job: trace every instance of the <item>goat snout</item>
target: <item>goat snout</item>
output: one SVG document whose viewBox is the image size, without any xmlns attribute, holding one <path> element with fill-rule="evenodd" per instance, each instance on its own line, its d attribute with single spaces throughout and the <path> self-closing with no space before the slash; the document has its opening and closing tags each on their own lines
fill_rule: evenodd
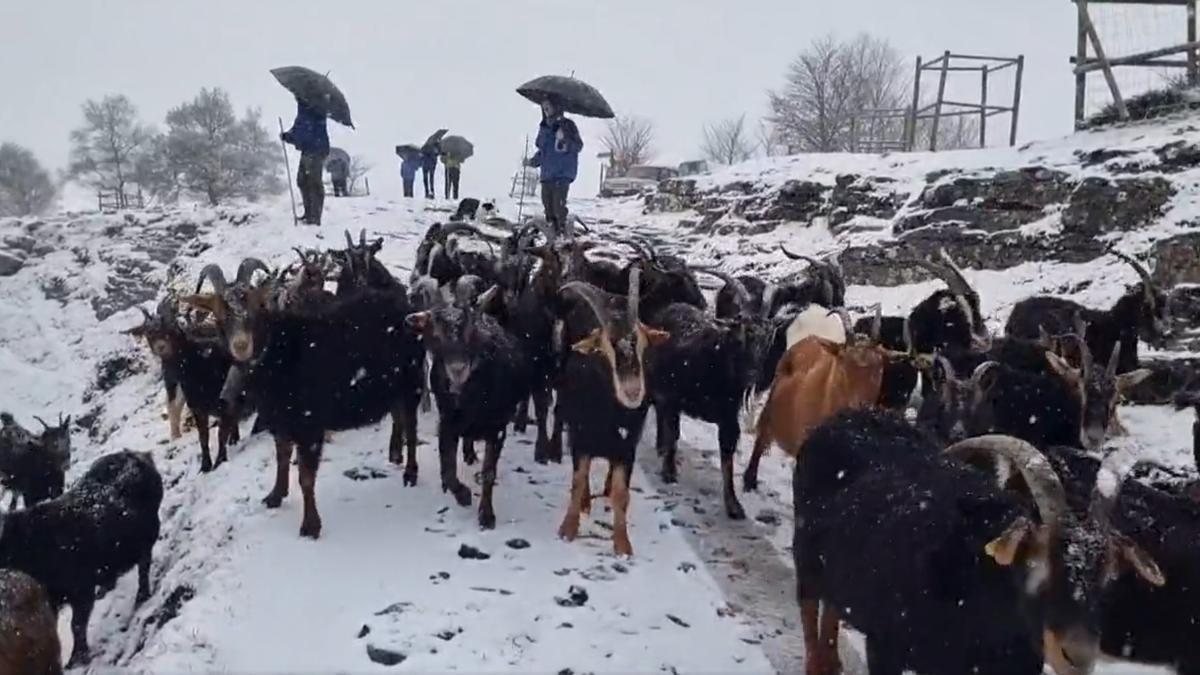
<svg viewBox="0 0 1200 675">
<path fill-rule="evenodd" d="M 1088 425 L 1080 432 L 1080 441 L 1084 448 L 1090 450 L 1098 449 L 1103 446 L 1107 436 L 1107 430 L 1103 427 L 1099 425 Z"/>
<path fill-rule="evenodd" d="M 462 390 L 469 379 L 471 374 L 471 369 L 469 363 L 465 361 L 448 361 L 443 365 L 448 382 L 448 387 L 451 393 L 456 394 L 461 394 Z"/>
<path fill-rule="evenodd" d="M 617 387 L 617 399 L 626 407 L 632 409 L 640 407 L 644 399 L 645 393 L 645 386 L 642 378 L 635 375 L 623 375 L 618 378 Z"/>
<path fill-rule="evenodd" d="M 1058 675 L 1085 675 L 1093 670 L 1099 654 L 1099 637 L 1080 629 L 1072 629 L 1063 634 L 1049 629 L 1044 632 L 1044 650 L 1046 661 Z"/>
<path fill-rule="evenodd" d="M 252 355 L 253 341 L 250 335 L 243 333 L 234 336 L 230 339 L 229 343 L 231 355 L 238 361 L 249 361 Z"/>
</svg>

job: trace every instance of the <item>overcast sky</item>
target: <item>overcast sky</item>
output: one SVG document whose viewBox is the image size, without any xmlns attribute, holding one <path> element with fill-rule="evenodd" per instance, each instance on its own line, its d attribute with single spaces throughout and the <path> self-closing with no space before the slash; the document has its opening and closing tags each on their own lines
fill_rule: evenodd
<svg viewBox="0 0 1200 675">
<path fill-rule="evenodd" d="M 464 166 L 463 190 L 483 197 L 505 192 L 522 154 L 525 136 L 536 132 L 538 109 L 514 93 L 514 87 L 539 74 L 575 74 L 603 91 L 615 110 L 649 116 L 658 126 L 660 159 L 674 163 L 697 156 L 704 122 L 745 113 L 755 120 L 766 111 L 765 89 L 779 85 L 787 63 L 812 39 L 830 32 L 849 37 L 862 30 L 887 38 L 906 56 L 935 56 L 945 49 L 971 53 L 1027 56 L 1020 138 L 1026 140 L 1070 132 L 1072 87 L 1067 58 L 1074 48 L 1073 6 L 1065 0 L 936 0 L 821 2 L 806 0 L 379 0 L 373 2 L 285 0 L 16 0 L 0 2 L 0 139 L 26 144 L 49 166 L 62 167 L 68 158 L 68 131 L 79 123 L 81 101 L 111 93 L 128 94 L 146 120 L 161 125 L 166 111 L 208 85 L 226 88 L 237 107 L 259 106 L 273 129 L 277 115 L 290 125 L 295 103 L 267 71 L 274 66 L 297 64 L 327 71 L 348 97 L 358 131 L 329 123 L 334 144 L 370 158 L 375 191 L 398 192 L 399 178 L 392 149 L 397 143 L 420 141 L 441 125 L 476 142 L 476 156 Z M 601 124 L 581 123 L 586 145 L 578 193 L 595 193 Z M 993 98 L 1009 96 L 998 83 Z"/>
</svg>

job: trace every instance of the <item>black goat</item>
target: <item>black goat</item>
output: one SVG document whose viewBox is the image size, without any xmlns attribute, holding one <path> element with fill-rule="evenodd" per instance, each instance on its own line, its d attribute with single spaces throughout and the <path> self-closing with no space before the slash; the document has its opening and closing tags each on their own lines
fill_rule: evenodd
<svg viewBox="0 0 1200 675">
<path fill-rule="evenodd" d="M 57 632 L 57 621 L 46 592 L 38 582 L 27 574 L 13 570 L 0 570 L 0 672 L 4 675 L 62 675 L 61 647 Z"/>
<path fill-rule="evenodd" d="M 518 403 L 530 396 L 530 377 L 521 344 L 493 318 L 472 305 L 469 298 L 460 298 L 456 304 L 407 316 L 407 324 L 419 333 L 434 362 L 429 376 L 439 412 L 438 437 L 442 490 L 453 494 L 459 505 L 469 506 L 472 492 L 457 477 L 457 452 L 460 439 L 465 443 L 480 440 L 486 444 L 481 478 L 482 492 L 479 510 L 479 524 L 484 529 L 495 528 L 493 495 L 498 463 L 506 435 L 506 427 L 514 416 Z"/>
<path fill-rule="evenodd" d="M 890 359 L 885 363 L 878 406 L 900 412 L 906 408 L 918 381 L 919 370 L 912 362 L 899 359 Z M 880 317 L 879 344 L 886 349 L 898 352 L 910 352 L 906 317 L 884 316 Z M 854 332 L 858 334 L 869 334 L 872 328 L 873 317 L 862 317 L 854 323 Z"/>
<path fill-rule="evenodd" d="M 65 482 L 65 473 L 70 463 L 71 449 L 69 425 L 71 416 L 63 417 L 60 413 L 57 425 L 51 426 L 40 418 L 34 417 L 44 427 L 41 435 L 35 435 L 17 423 L 9 413 L 0 413 L 0 484 L 12 492 L 9 509 L 15 509 L 19 496 L 26 507 L 62 494 Z"/>
<path fill-rule="evenodd" d="M 933 355 L 933 353 L 952 354 L 971 351 L 987 351 L 991 346 L 991 339 L 981 313 L 978 295 L 949 255 L 942 248 L 939 252 L 940 261 L 916 259 L 910 262 L 929 271 L 946 284 L 947 288 L 936 291 L 913 308 L 908 318 L 910 348 L 916 353 Z M 930 382 L 923 377 L 922 394 L 927 396 Z"/>
<path fill-rule="evenodd" d="M 327 269 L 329 258 L 318 251 L 307 251 L 293 247 L 300 259 L 297 265 L 281 268 L 272 285 L 275 293 L 272 303 L 273 308 L 279 310 L 304 311 L 332 300 L 335 295 L 324 288 L 327 277 Z"/>
<path fill-rule="evenodd" d="M 1169 332 L 1168 297 L 1153 281 L 1148 271 L 1137 260 L 1112 250 L 1112 253 L 1133 267 L 1141 279 L 1140 283 L 1130 289 L 1108 310 L 1089 309 L 1071 300 L 1049 296 L 1037 296 L 1025 299 L 1015 304 L 1005 327 L 1005 335 L 1032 340 L 1038 338 L 1040 329 L 1055 334 L 1070 331 L 1078 314 L 1087 324 L 1086 340 L 1091 353 L 1099 360 L 1107 362 L 1116 345 L 1120 345 L 1117 367 L 1120 374 L 1138 369 L 1138 337 L 1154 344 L 1161 344 Z"/>
<path fill-rule="evenodd" d="M 342 297 L 352 294 L 362 288 L 372 288 L 383 291 L 403 290 L 403 286 L 375 256 L 382 249 L 383 239 L 378 238 L 370 242 L 366 241 L 366 230 L 362 229 L 356 245 L 348 231 L 344 232 L 347 245 L 345 250 L 333 252 L 333 257 L 340 265 L 340 271 L 337 280 L 337 296 Z"/>
<path fill-rule="evenodd" d="M 0 566 L 25 572 L 43 585 L 56 612 L 64 604 L 71 605 L 74 646 L 68 667 L 80 666 L 90 660 L 87 630 L 97 588 L 111 588 L 124 573 L 136 566 L 138 570 L 137 605 L 150 596 L 149 572 L 153 547 L 159 535 L 159 509 L 163 495 L 163 483 L 150 454 L 127 451 L 103 456 L 62 496 L 0 517 Z"/>
<path fill-rule="evenodd" d="M 1162 577 L 1150 559 L 1127 540 L 1112 536 L 1100 518 L 1077 518 L 1068 510 L 1062 485 L 1036 447 L 1007 436 L 986 436 L 959 443 L 940 455 L 936 445 L 892 413 L 862 410 L 842 413 L 814 431 L 803 446 L 794 474 L 795 534 L 794 553 L 805 638 L 811 673 L 835 673 L 838 620 L 843 619 L 866 636 L 868 668 L 872 675 L 900 675 L 905 669 L 928 675 L 1039 675 L 1046 661 L 1059 673 L 1089 673 L 1098 653 L 1100 610 L 1104 587 L 1119 560 L 1138 560 L 1138 572 L 1153 582 Z M 1034 499 L 1032 509 L 1018 493 L 1004 492 L 981 473 L 953 459 L 1002 461 L 1022 477 Z"/>
<path fill-rule="evenodd" d="M 1131 465 L 1126 452 L 1119 449 L 1103 462 L 1071 448 L 1055 447 L 1045 453 L 1061 478 L 1073 513 L 1080 518 L 1097 511 L 1109 514 L 1115 541 L 1130 542 L 1149 556 L 1161 571 L 1149 586 L 1142 580 L 1127 575 L 1113 582 L 1104 597 L 1101 650 L 1115 658 L 1171 667 L 1180 675 L 1200 674 L 1200 544 L 1200 504 L 1186 495 L 1168 493 L 1133 480 L 1121 480 L 1125 466 Z M 1128 557 L 1114 570 L 1151 568 L 1145 561 Z M 1097 490 L 1097 476 L 1105 476 L 1106 489 Z"/>
<path fill-rule="evenodd" d="M 234 286 L 218 289 L 216 294 L 188 296 L 182 301 L 213 313 L 229 352 L 238 364 L 251 366 L 244 385 L 258 407 L 260 423 L 275 436 L 277 467 L 275 486 L 263 500 L 268 508 L 277 508 L 288 493 L 289 469 L 293 446 L 297 448 L 304 505 L 301 535 L 317 538 L 322 527 L 315 500 L 315 481 L 326 432 L 356 428 L 376 422 L 390 412 L 395 420 L 392 438 L 403 437 L 408 449 L 404 485 L 414 485 L 417 479 L 416 418 L 420 393 L 423 351 L 415 335 L 406 329 L 405 319 L 411 311 L 403 286 L 395 292 L 366 288 L 304 314 L 274 311 L 265 303 L 271 288 Z"/>
<path fill-rule="evenodd" d="M 170 298 L 164 298 L 153 317 L 142 308 L 143 323 L 124 332 L 132 337 L 144 339 L 161 362 L 164 382 L 167 388 L 169 405 L 173 405 L 175 400 L 186 403 L 194 418 L 201 451 L 200 472 L 208 473 L 227 460 L 227 446 L 240 440 L 237 411 L 222 399 L 222 391 L 233 361 L 216 333 L 205 335 L 202 327 L 194 327 L 190 335 L 178 322 L 174 305 Z M 210 278 L 215 288 L 224 288 L 226 283 L 219 267 L 213 265 L 205 268 L 201 276 Z M 210 416 L 218 419 L 217 457 L 214 463 L 210 450 Z"/>
<path fill-rule="evenodd" d="M 790 259 L 807 261 L 810 265 L 806 279 L 799 283 L 787 282 L 777 285 L 763 301 L 767 314 L 773 317 L 783 306 L 792 305 L 801 309 L 813 304 L 831 309 L 845 306 L 845 296 L 846 286 L 843 272 L 836 254 L 824 260 L 793 253 L 780 244 L 780 250 Z"/>
<path fill-rule="evenodd" d="M 735 520 L 745 518 L 745 512 L 737 497 L 733 480 L 733 463 L 740 434 L 739 412 L 744 400 L 758 381 L 757 375 L 762 348 L 770 337 L 760 322 L 748 317 L 718 320 L 708 318 L 702 310 L 690 305 L 680 303 L 670 305 L 647 319 L 647 324 L 673 338 L 647 351 L 647 380 L 656 415 L 657 448 L 662 460 L 661 480 L 669 484 L 677 481 L 676 453 L 682 414 L 717 425 L 723 483 L 723 499 L 727 515 Z"/>
<path fill-rule="evenodd" d="M 580 514 L 590 508 L 591 495 L 589 475 L 592 458 L 604 458 L 609 462 L 609 480 L 605 482 L 614 512 L 613 535 L 614 551 L 620 555 L 632 555 L 632 547 L 627 532 L 628 486 L 649 403 L 643 362 L 647 348 L 666 341 L 670 336 L 639 322 L 640 269 L 634 268 L 631 273 L 628 297 L 613 296 L 582 282 L 569 282 L 562 287 L 563 300 L 578 299 L 566 306 L 563 332 L 565 344 L 569 345 L 558 390 L 558 409 L 568 429 L 574 466 L 570 504 L 559 531 L 560 536 L 571 542 L 578 535 Z"/>
<path fill-rule="evenodd" d="M 1193 438 L 1193 455 L 1194 467 L 1200 468 L 1200 391 L 1192 390 L 1182 392 L 1175 397 L 1174 403 L 1177 409 L 1182 409 L 1188 407 L 1193 408 L 1195 416 L 1192 428 Z"/>
<path fill-rule="evenodd" d="M 1115 428 L 1116 407 L 1122 392 L 1151 374 L 1147 369 L 1117 375 L 1115 351 L 1106 367 L 1094 363 L 1085 344 L 1076 340 L 1081 362 L 1078 369 L 1054 351 L 1045 351 L 1045 358 L 1053 374 L 1042 374 L 1001 362 L 989 361 L 977 367 L 968 379 L 960 380 L 948 359 L 937 358 L 930 382 L 936 382 L 918 414 L 919 422 L 932 427 L 946 443 L 968 435 L 992 432 L 1011 434 L 1039 446 L 1062 445 L 1092 449 L 1099 448 Z"/>
</svg>

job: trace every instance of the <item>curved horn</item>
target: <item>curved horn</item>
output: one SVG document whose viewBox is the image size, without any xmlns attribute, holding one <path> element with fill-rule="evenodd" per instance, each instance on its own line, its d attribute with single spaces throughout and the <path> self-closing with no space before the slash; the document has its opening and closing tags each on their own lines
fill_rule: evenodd
<svg viewBox="0 0 1200 675">
<path fill-rule="evenodd" d="M 360 247 L 366 248 L 367 244 L 366 237 L 366 229 L 362 228 L 360 231 L 359 242 Z"/>
<path fill-rule="evenodd" d="M 939 248 L 938 254 L 948 273 L 946 282 L 952 292 L 957 295 L 961 295 L 965 296 L 974 295 L 974 291 L 958 266 L 944 248 Z"/>
<path fill-rule="evenodd" d="M 882 307 L 881 303 L 875 303 L 870 330 L 870 338 L 873 343 L 878 343 L 882 327 Z"/>
<path fill-rule="evenodd" d="M 299 247 L 291 247 L 298 255 L 300 259 L 303 264 L 309 264 L 309 256 Z"/>
<path fill-rule="evenodd" d="M 257 258 L 251 257 L 246 257 L 239 265 L 236 278 L 236 283 L 245 284 L 249 283 L 255 270 L 260 270 L 270 276 L 270 270 L 264 262 Z"/>
<path fill-rule="evenodd" d="M 640 285 L 641 271 L 640 266 L 635 265 L 630 269 L 628 299 L 628 312 L 630 325 L 636 325 L 639 320 L 640 292 Z"/>
<path fill-rule="evenodd" d="M 1028 487 L 1043 522 L 1047 524 L 1057 524 L 1068 513 L 1064 488 L 1053 468 L 1043 454 L 1034 446 L 1017 438 L 1001 435 L 984 435 L 959 442 L 946 449 L 945 454 L 967 461 L 984 453 L 1007 459 L 1018 471 Z"/>
<path fill-rule="evenodd" d="M 564 294 L 572 292 L 585 302 L 592 311 L 600 325 L 601 329 L 607 331 L 611 323 L 611 316 L 608 310 L 607 304 L 599 289 L 586 282 L 578 281 L 571 281 L 560 287 L 559 293 Z"/>
<path fill-rule="evenodd" d="M 1114 344 L 1106 369 L 1106 376 L 1110 378 L 1115 378 L 1117 374 L 1117 369 L 1120 355 L 1121 345 L 1121 341 L 1119 340 Z"/>
<path fill-rule="evenodd" d="M 344 235 L 348 249 L 354 249 L 354 243 L 352 237 L 348 229 L 344 231 Z"/>
<path fill-rule="evenodd" d="M 790 251 L 782 244 L 780 244 L 779 249 L 789 258 L 793 260 L 802 260 L 807 262 L 816 267 L 823 267 L 826 263 L 813 257 L 794 253 Z"/>
<path fill-rule="evenodd" d="M 37 421 L 47 430 L 52 428 L 54 428 L 41 418 L 36 415 L 32 417 Z"/>
<path fill-rule="evenodd" d="M 485 239 L 485 234 L 476 227 L 468 224 L 455 222 L 446 224 L 441 231 L 442 237 L 447 238 L 452 235 L 466 232 L 480 237 Z"/>
<path fill-rule="evenodd" d="M 222 270 L 218 264 L 210 264 L 201 269 L 195 293 L 199 293 L 206 279 L 210 280 L 214 288 L 218 294 L 224 293 L 227 287 L 227 283 Z"/>
<path fill-rule="evenodd" d="M 747 305 L 752 298 L 743 283 L 734 276 L 714 268 L 702 266 L 692 266 L 691 269 L 698 272 L 706 273 L 718 278 L 723 281 L 725 285 L 731 287 L 736 295 Z"/>
<path fill-rule="evenodd" d="M 1114 250 L 1109 250 L 1112 254 L 1128 264 L 1135 270 L 1147 287 L 1153 286 L 1153 282 L 1150 274 L 1143 265 L 1142 265 L 1135 259 L 1121 252 Z"/>
<path fill-rule="evenodd" d="M 1104 458 L 1099 467 L 1096 476 L 1089 503 L 1088 513 L 1106 532 L 1111 526 L 1111 515 L 1125 480 L 1137 463 L 1136 453 L 1127 447 L 1116 450 Z"/>
<path fill-rule="evenodd" d="M 144 322 L 150 322 L 153 320 L 153 316 L 142 306 L 138 306 L 138 308 L 142 314 Z"/>
</svg>

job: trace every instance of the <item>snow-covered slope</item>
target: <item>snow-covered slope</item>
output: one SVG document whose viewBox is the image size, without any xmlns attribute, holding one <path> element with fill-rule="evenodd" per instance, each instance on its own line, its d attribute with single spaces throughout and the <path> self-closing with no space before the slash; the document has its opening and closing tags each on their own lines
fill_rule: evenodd
<svg viewBox="0 0 1200 675">
<path fill-rule="evenodd" d="M 156 364 L 122 331 L 138 323 L 137 302 L 150 308 L 165 284 L 190 285 L 203 265 L 216 262 L 229 269 L 250 253 L 273 265 L 292 261 L 292 246 L 339 246 L 344 228 L 386 238 L 381 259 L 404 277 L 424 229 L 449 215 L 449 204 L 364 198 L 328 201 L 325 228 L 293 227 L 285 205 L 0 221 L 0 248 L 18 254 L 23 266 L 0 283 L 0 406 L 25 422 L 61 410 L 79 417 L 71 479 L 103 453 L 126 448 L 153 451 L 168 485 L 150 603 L 134 611 L 132 577 L 97 604 L 90 631 L 97 662 L 130 672 L 372 672 L 386 669 L 369 658 L 368 649 L 404 654 L 400 668 L 417 671 L 766 672 L 782 666 L 772 640 L 799 643 L 799 631 L 729 599 L 730 584 L 755 584 L 760 565 L 790 565 L 790 469 L 777 452 L 763 464 L 763 492 L 744 497 L 748 512 L 762 517 L 728 530 L 713 495 L 684 495 L 665 490 L 644 471 L 635 476 L 632 520 L 633 560 L 615 559 L 608 540 L 610 515 L 598 507 L 583 539 L 568 545 L 554 536 L 567 501 L 569 468 L 533 464 L 530 438 L 511 434 L 500 465 L 496 531 L 479 532 L 473 510 L 459 508 L 437 488 L 434 416 L 421 418 L 421 483 L 408 489 L 386 461 L 387 424 L 337 435 L 327 447 L 317 487 L 325 528 L 319 542 L 298 538 L 298 491 L 276 512 L 259 504 L 273 476 L 271 441 L 255 437 L 232 449 L 230 462 L 211 475 L 200 475 L 194 436 L 168 443 Z M 1123 148 L 1125 161 L 1179 136 L 1188 123 L 1178 121 L 1077 137 L 1022 149 L 880 157 L 785 158 L 741 166 L 704 180 L 706 189 L 745 179 L 768 191 L 794 179 L 833 182 L 837 174 L 890 175 L 920 194 L 929 173 L 945 169 L 1019 168 L 1037 162 L 1084 174 L 1076 149 Z M 689 213 L 644 213 L 640 200 L 572 202 L 598 236 L 639 234 L 685 254 L 690 261 L 779 276 L 802 267 L 774 250 L 781 241 L 798 252 L 823 253 L 857 241 L 879 241 L 893 236 L 889 228 L 833 234 L 820 224 L 785 222 L 763 232 L 700 233 L 677 225 Z M 1000 271 L 968 271 L 992 328 L 999 330 L 1013 302 L 1031 293 L 1082 288 L 1073 296 L 1092 306 L 1110 303 L 1134 277 L 1126 266 L 1103 258 L 1086 264 L 1035 262 Z M 1189 414 L 1144 406 L 1121 411 L 1145 455 L 1191 470 Z M 1195 214 L 1195 180 L 1185 171 L 1162 225 L 1115 235 L 1126 250 L 1142 251 L 1153 237 L 1187 228 Z M 928 282 L 888 287 L 852 285 L 848 300 L 856 306 L 882 301 L 885 311 L 904 312 L 936 287 Z M 740 560 L 737 549 L 715 556 L 694 542 L 714 537 L 774 542 L 773 560 Z M 684 441 L 699 464 L 715 462 L 715 428 L 685 421 Z M 777 584 L 760 591 L 791 609 L 791 588 Z M 714 573 L 715 558 L 736 559 L 738 574 Z M 487 561 L 460 558 L 464 543 L 491 554 Z M 571 585 L 587 591 L 583 606 L 568 606 Z M 652 469 L 657 460 L 644 442 L 642 464 Z M 517 205 L 502 202 L 501 212 L 515 217 Z"/>
</svg>

